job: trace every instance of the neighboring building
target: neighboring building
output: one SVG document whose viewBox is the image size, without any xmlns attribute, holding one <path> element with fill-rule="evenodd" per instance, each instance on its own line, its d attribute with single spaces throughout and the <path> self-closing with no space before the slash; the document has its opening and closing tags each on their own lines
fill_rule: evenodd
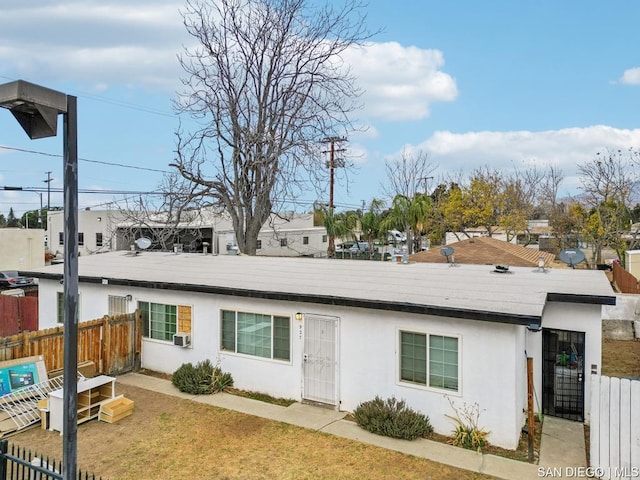
<svg viewBox="0 0 640 480">
<path fill-rule="evenodd" d="M 141 226 L 119 210 L 82 210 L 78 212 L 78 249 L 81 256 L 120 250 L 130 250 L 136 239 L 145 236 L 153 237 L 153 231 L 170 230 L 167 251 L 176 246 L 180 251 L 193 252 L 202 252 L 205 245 L 210 253 L 237 253 L 236 239 L 231 220 L 227 214 L 220 214 L 208 209 L 195 212 L 189 220 L 180 223 L 174 227 L 168 227 L 160 221 L 154 222 L 148 220 Z M 321 257 L 327 255 L 328 240 L 325 228 L 313 226 L 313 214 L 288 213 L 280 215 L 272 215 L 262 228 L 258 238 L 257 255 L 274 256 L 310 256 Z M 52 253 L 62 254 L 64 250 L 63 211 L 49 211 L 48 216 L 48 227 L 49 249 Z"/>
<path fill-rule="evenodd" d="M 81 256 L 112 251 L 116 249 L 116 226 L 123 219 L 123 215 L 117 210 L 93 210 L 88 209 L 78 211 L 78 251 Z M 47 222 L 48 248 L 51 253 L 61 257 L 64 253 L 64 214 L 62 210 L 47 212 Z"/>
<path fill-rule="evenodd" d="M 550 267 L 555 259 L 555 255 L 535 249 L 521 246 L 491 237 L 475 237 L 450 244 L 446 247 L 453 248 L 453 253 L 448 257 L 442 254 L 443 249 L 439 248 L 410 255 L 410 261 L 416 262 L 443 263 L 454 262 L 458 264 L 497 265 L 503 265 L 529 267 L 539 267 L 542 260 L 544 267 Z"/>
<path fill-rule="evenodd" d="M 41 229 L 0 228 L 0 271 L 13 270 L 19 271 L 44 266 L 45 262 L 45 231 Z"/>
<path fill-rule="evenodd" d="M 536 407 L 545 414 L 589 422 L 590 390 L 587 374 L 600 371 L 602 305 L 615 305 L 615 296 L 603 271 L 514 268 L 503 274 L 483 265 L 450 265 L 427 263 L 360 262 L 339 260 L 145 252 L 137 255 L 116 252 L 79 258 L 79 316 L 82 321 L 139 309 L 143 312 L 142 367 L 171 374 L 184 363 L 209 359 L 233 375 L 235 387 L 281 397 L 318 402 L 350 412 L 361 403 L 377 396 L 402 398 L 411 407 L 428 415 L 436 432 L 448 435 L 452 429 L 450 399 L 457 407 L 478 403 L 481 413 L 478 425 L 491 431 L 489 442 L 510 449 L 517 447 L 527 408 L 526 355 L 533 357 Z M 40 278 L 40 328 L 53 327 L 63 318 L 62 265 L 54 265 L 29 273 Z"/>
<path fill-rule="evenodd" d="M 509 243 L 513 243 L 521 245 L 537 245 L 539 241 L 540 237 L 548 236 L 552 233 L 552 229 L 549 225 L 549 220 L 528 220 L 527 230 L 523 232 L 519 232 L 515 235 L 511 234 L 511 238 Z M 480 226 L 478 227 L 466 229 L 465 232 L 447 232 L 445 236 L 445 242 L 447 245 L 453 243 L 469 238 L 480 237 L 488 237 L 488 230 L 484 227 Z M 507 233 L 503 227 L 494 227 L 491 238 L 507 242 Z"/>
</svg>

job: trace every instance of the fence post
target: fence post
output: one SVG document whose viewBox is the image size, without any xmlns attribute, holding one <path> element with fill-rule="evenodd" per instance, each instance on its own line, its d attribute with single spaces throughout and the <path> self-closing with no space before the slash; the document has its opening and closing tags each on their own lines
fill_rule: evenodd
<svg viewBox="0 0 640 480">
<path fill-rule="evenodd" d="M 104 371 L 108 376 L 111 372 L 112 364 L 111 357 L 112 353 L 111 344 L 111 330 L 109 321 L 110 317 L 104 315 L 102 325 L 103 331 L 104 347 Z"/>
<path fill-rule="evenodd" d="M 22 337 L 22 357 L 26 357 L 30 356 L 30 347 L 29 336 L 27 332 L 21 332 L 20 334 Z"/>
</svg>

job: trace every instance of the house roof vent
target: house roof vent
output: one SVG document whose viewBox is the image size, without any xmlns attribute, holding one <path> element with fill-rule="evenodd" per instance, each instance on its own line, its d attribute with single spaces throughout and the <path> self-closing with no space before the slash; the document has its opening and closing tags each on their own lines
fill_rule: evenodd
<svg viewBox="0 0 640 480">
<path fill-rule="evenodd" d="M 507 265 L 496 265 L 494 271 L 496 273 L 511 273 L 509 270 L 509 266 Z"/>
</svg>

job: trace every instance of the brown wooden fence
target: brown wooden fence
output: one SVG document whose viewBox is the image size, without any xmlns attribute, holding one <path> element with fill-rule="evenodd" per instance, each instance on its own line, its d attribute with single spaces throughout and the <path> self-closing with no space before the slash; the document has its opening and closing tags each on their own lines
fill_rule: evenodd
<svg viewBox="0 0 640 480">
<path fill-rule="evenodd" d="M 31 296 L 17 297 L 6 295 L 0 295 L 0 337 L 3 337 L 17 334 L 23 331 L 34 331 L 38 330 L 38 296 Z"/>
<path fill-rule="evenodd" d="M 78 324 L 78 363 L 92 361 L 95 365 L 98 372 L 113 375 L 136 370 L 140 368 L 142 321 L 141 314 L 137 310 L 135 313 L 103 318 Z M 0 361 L 16 359 L 38 355 L 42 355 L 48 371 L 63 369 L 64 350 L 63 345 L 64 326 L 54 328 L 31 332 L 23 332 L 16 335 L 0 338 Z"/>
<path fill-rule="evenodd" d="M 637 278 L 623 268 L 618 262 L 613 262 L 612 275 L 613 273 L 613 280 L 620 292 L 625 293 L 637 294 L 640 293 L 640 286 Z"/>
</svg>

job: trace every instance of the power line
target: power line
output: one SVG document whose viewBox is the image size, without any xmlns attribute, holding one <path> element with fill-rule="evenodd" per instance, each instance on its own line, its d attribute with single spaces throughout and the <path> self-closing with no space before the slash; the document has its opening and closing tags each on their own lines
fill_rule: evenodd
<svg viewBox="0 0 640 480">
<path fill-rule="evenodd" d="M 90 99 L 117 106 L 143 112 L 172 118 L 178 116 L 177 114 L 165 112 L 148 107 L 136 104 L 114 99 L 107 97 L 88 93 L 72 89 L 68 89 L 67 91 L 77 93 L 77 97 Z M 18 80 L 17 79 L 1 75 L 0 77 L 12 81 Z"/>
<path fill-rule="evenodd" d="M 125 168 L 162 173 L 166 173 L 168 174 L 173 173 L 170 171 L 136 166 L 104 161 L 95 160 L 84 158 L 78 158 L 78 160 L 91 163 L 100 164 Z M 16 151 L 20 152 L 40 155 L 50 157 L 62 158 L 64 156 L 60 154 L 53 154 L 49 153 L 25 149 L 0 145 L 0 149 Z"/>
<path fill-rule="evenodd" d="M 159 190 L 151 191 L 138 191 L 116 190 L 88 189 L 78 189 L 78 193 L 85 194 L 134 195 L 163 195 L 167 193 Z M 48 191 L 48 187 L 24 187 L 4 186 L 0 186 L 0 190 L 9 191 L 15 191 L 34 192 L 39 193 Z M 63 188 L 51 188 L 50 191 L 56 193 L 63 193 Z"/>
</svg>

